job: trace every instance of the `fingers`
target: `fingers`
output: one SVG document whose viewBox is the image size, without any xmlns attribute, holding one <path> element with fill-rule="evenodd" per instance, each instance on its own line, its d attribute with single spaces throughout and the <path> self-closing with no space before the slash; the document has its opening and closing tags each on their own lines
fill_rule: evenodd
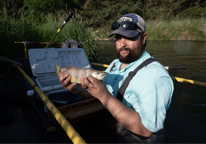
<svg viewBox="0 0 206 144">
<path fill-rule="evenodd" d="M 67 73 L 63 72 L 61 72 L 60 74 L 59 72 L 58 78 L 59 76 L 60 83 L 61 83 L 68 78 L 71 79 Z"/>
<path fill-rule="evenodd" d="M 99 81 L 95 78 L 90 75 L 89 75 L 85 78 L 84 79 L 81 75 L 80 80 L 82 80 L 86 86 L 87 87 L 89 88 L 92 87 L 98 83 Z"/>
<path fill-rule="evenodd" d="M 98 80 L 90 75 L 88 75 L 87 78 L 91 83 L 96 83 Z"/>
<path fill-rule="evenodd" d="M 76 87 L 77 83 L 71 83 L 71 77 L 67 74 L 69 73 L 64 72 L 60 72 L 62 73 L 59 73 L 58 77 L 59 77 L 60 84 L 66 89 L 72 92 L 76 91 Z"/>
<path fill-rule="evenodd" d="M 65 87 L 69 85 L 70 83 L 71 85 L 71 78 L 67 73 L 63 72 L 61 73 L 59 73 L 58 78 L 59 76 L 59 80 L 63 87 L 64 86 Z"/>
<path fill-rule="evenodd" d="M 21 66 L 19 67 L 24 68 L 22 64 L 18 62 L 14 61 L 13 64 L 14 67 Z"/>
<path fill-rule="evenodd" d="M 105 98 L 105 95 L 106 97 L 109 93 L 107 89 L 105 83 L 104 85 L 103 81 L 101 81 L 95 78 L 90 75 L 85 78 L 82 77 L 85 85 L 86 85 L 86 89 L 90 94 L 92 96 L 100 100 L 101 99 Z"/>
</svg>

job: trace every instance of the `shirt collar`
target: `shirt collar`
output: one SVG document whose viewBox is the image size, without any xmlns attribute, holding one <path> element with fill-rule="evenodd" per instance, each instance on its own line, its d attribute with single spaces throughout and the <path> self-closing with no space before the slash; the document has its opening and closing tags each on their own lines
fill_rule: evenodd
<svg viewBox="0 0 206 144">
<path fill-rule="evenodd" d="M 145 50 L 144 51 L 141 56 L 140 58 L 133 62 L 128 65 L 128 66 L 121 70 L 122 71 L 126 71 L 126 70 L 134 65 L 135 65 L 136 68 L 138 66 L 149 57 L 151 57 L 149 53 Z M 117 69 L 119 70 L 122 63 L 122 62 L 119 61 L 119 58 L 115 64 Z"/>
</svg>

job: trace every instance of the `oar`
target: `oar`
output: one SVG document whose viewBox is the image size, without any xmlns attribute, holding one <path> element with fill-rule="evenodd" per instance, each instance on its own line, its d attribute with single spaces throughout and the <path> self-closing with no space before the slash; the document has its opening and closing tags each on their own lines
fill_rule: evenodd
<svg viewBox="0 0 206 144">
<path fill-rule="evenodd" d="M 41 90 L 33 81 L 18 65 L 17 67 L 19 70 L 29 83 L 38 95 L 45 104 L 47 107 L 51 112 L 57 121 L 61 126 L 67 134 L 74 144 L 86 144 L 86 143 L 83 139 L 78 133 L 67 120 L 55 106 L 50 100 Z"/>
<path fill-rule="evenodd" d="M 50 44 L 53 40 L 59 33 L 62 29 L 72 16 L 73 15 L 72 11 L 65 20 L 62 25 L 57 31 L 56 33 L 46 46 L 45 48 L 48 48 Z"/>
<path fill-rule="evenodd" d="M 175 66 L 164 66 L 167 70 L 171 70 L 182 69 L 186 69 L 186 65 L 177 65 Z M 98 66 L 107 67 L 108 67 L 110 66 L 106 64 L 94 63 L 91 62 L 91 64 Z"/>
<path fill-rule="evenodd" d="M 94 63 L 91 62 L 91 64 L 98 66 L 107 67 L 108 67 L 110 66 L 106 64 Z"/>
<path fill-rule="evenodd" d="M 172 79 L 177 81 L 178 82 L 188 83 L 200 86 L 206 87 L 206 83 L 192 80 L 178 77 L 175 77 L 171 76 Z"/>
<path fill-rule="evenodd" d="M 187 68 L 186 65 L 178 65 L 174 66 L 163 66 L 168 70 L 173 70 L 182 69 L 186 69 Z"/>
<path fill-rule="evenodd" d="M 188 83 L 201 86 L 206 87 L 206 83 L 192 80 L 188 79 L 187 79 L 176 77 L 171 76 L 172 79 L 178 81 L 176 82 L 181 82 Z M 184 65 L 177 65 L 175 66 L 165 66 L 166 69 L 169 70 L 185 69 L 186 69 L 186 66 Z M 90 63 L 97 66 L 107 67 L 110 65 L 105 64 L 95 63 Z"/>
</svg>

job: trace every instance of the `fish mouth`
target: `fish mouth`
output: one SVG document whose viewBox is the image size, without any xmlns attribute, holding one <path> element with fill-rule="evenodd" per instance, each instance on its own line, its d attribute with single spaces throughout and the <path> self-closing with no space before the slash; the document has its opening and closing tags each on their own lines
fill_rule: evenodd
<svg viewBox="0 0 206 144">
<path fill-rule="evenodd" d="M 106 73 L 104 73 L 100 75 L 96 78 L 99 80 L 102 80 L 106 75 Z"/>
</svg>

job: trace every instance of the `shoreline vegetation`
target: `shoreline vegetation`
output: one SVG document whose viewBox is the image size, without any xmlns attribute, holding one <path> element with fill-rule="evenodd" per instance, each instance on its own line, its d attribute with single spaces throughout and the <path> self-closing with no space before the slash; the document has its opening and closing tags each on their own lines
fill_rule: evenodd
<svg viewBox="0 0 206 144">
<path fill-rule="evenodd" d="M 174 41 L 178 40 L 195 41 L 206 41 L 206 18 L 202 18 L 200 19 L 183 19 L 163 20 L 153 20 L 145 21 L 146 25 L 147 40 L 163 41 L 167 41 L 169 40 Z M 92 34 L 96 37 L 95 40 L 110 40 L 115 38 L 107 38 L 106 35 L 110 35 L 109 34 L 111 31 L 104 32 L 106 31 L 104 30 L 98 29 L 100 30 L 95 30 L 97 31 Z"/>
<path fill-rule="evenodd" d="M 65 12 L 65 14 L 60 13 L 56 15 L 52 14 L 48 14 L 44 19 L 45 21 L 42 23 L 37 23 L 29 16 L 25 17 L 23 13 L 19 19 L 12 18 L 5 13 L 4 15 L 0 16 L 0 28 L 1 26 L 0 35 L 0 52 L 2 56 L 4 56 L 15 59 L 19 57 L 24 57 L 24 52 L 22 44 L 11 44 L 12 41 L 18 41 L 49 42 L 53 36 L 61 26 L 62 23 L 67 16 Z M 205 41 L 206 41 L 206 17 L 198 19 L 182 19 L 178 18 L 170 20 L 149 20 L 145 22 L 147 27 L 146 31 L 147 35 L 147 40 L 156 40 L 160 41 L 177 40 Z M 106 28 L 100 28 L 96 29 L 87 26 L 83 20 L 82 16 L 79 14 L 75 14 L 65 26 L 54 40 L 54 42 L 59 42 L 64 43 L 67 39 L 72 39 L 76 40 L 82 45 L 91 61 L 99 58 L 99 51 L 102 47 L 94 40 L 114 40 L 114 37 L 108 39 L 108 35 L 112 32 L 110 29 L 110 22 Z M 44 45 L 27 45 L 27 49 L 36 47 L 43 48 L 46 46 Z M 53 47 L 60 47 L 58 46 L 50 45 Z"/>
<path fill-rule="evenodd" d="M 168 1 L 162 0 L 155 1 L 149 0 L 120 0 L 116 1 L 104 0 L 57 0 L 53 1 L 49 0 L 14 0 L 0 0 L 0 55 L 13 59 L 24 57 L 24 49 L 22 44 L 11 44 L 15 41 L 40 42 L 49 42 L 53 36 L 57 33 L 57 30 L 61 27 L 63 22 L 70 12 L 73 12 L 73 16 L 64 27 L 53 42 L 63 43 L 69 39 L 73 39 L 79 42 L 85 50 L 90 61 L 99 59 L 101 47 L 96 40 L 107 40 L 114 39 L 114 37 L 108 39 L 108 36 L 111 32 L 111 24 L 119 19 L 123 15 L 127 13 L 136 13 L 143 17 L 146 23 L 147 29 L 147 40 L 158 40 L 162 41 L 177 40 L 206 41 L 206 1 L 200 0 L 172 0 Z M 44 48 L 46 45 L 32 45 L 27 44 L 27 49 L 34 48 Z M 51 45 L 51 47 L 60 47 L 55 45 Z"/>
</svg>

